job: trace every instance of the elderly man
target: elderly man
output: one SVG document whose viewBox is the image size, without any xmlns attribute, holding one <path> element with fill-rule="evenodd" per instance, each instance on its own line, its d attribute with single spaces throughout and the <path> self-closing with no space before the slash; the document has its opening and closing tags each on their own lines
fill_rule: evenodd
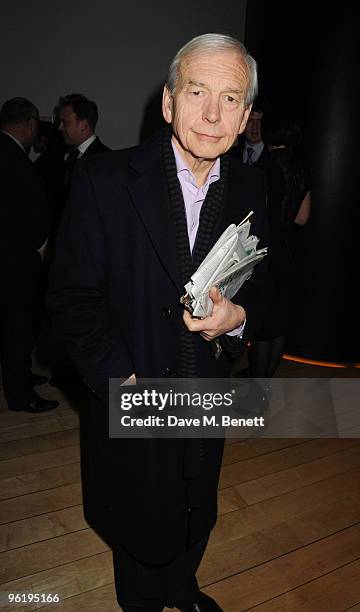
<svg viewBox="0 0 360 612">
<path fill-rule="evenodd" d="M 252 230 L 266 246 L 264 212 L 265 192 L 262 176 L 225 155 L 246 124 L 257 89 L 256 65 L 241 43 L 228 36 L 209 34 L 194 38 L 179 51 L 172 62 L 163 96 L 163 115 L 168 126 L 143 145 L 79 163 L 58 240 L 48 301 L 58 336 L 67 342 L 70 354 L 93 392 L 83 449 L 84 503 L 87 520 L 112 545 L 118 602 L 125 611 L 160 612 L 165 605 L 187 612 L 220 611 L 218 604 L 199 590 L 195 575 L 216 518 L 217 487 L 223 448 L 223 440 L 154 439 L 150 440 L 109 439 L 107 405 L 109 378 L 220 377 L 228 375 L 227 352 L 238 352 L 261 318 L 266 286 L 266 264 L 260 263 L 250 279 L 230 303 L 214 287 L 210 293 L 213 304 L 212 315 L 196 321 L 178 303 L 186 282 L 229 223 L 238 223 L 250 210 L 254 211 Z M 224 349 L 218 360 L 214 357 L 213 339 L 218 338 Z"/>
</svg>

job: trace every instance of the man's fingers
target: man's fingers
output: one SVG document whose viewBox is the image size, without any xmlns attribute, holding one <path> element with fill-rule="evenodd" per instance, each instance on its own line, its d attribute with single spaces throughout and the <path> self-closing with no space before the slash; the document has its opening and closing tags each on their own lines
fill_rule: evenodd
<svg viewBox="0 0 360 612">
<path fill-rule="evenodd" d="M 211 288 L 209 292 L 209 296 L 213 303 L 216 304 L 221 302 L 223 298 L 222 294 L 216 286 L 215 286 Z"/>
<path fill-rule="evenodd" d="M 205 332 L 200 332 L 200 334 L 204 340 L 208 341 L 212 341 L 213 339 L 214 338 Z"/>
<path fill-rule="evenodd" d="M 201 331 L 205 328 L 204 327 L 203 319 L 196 319 L 192 317 L 188 311 L 184 310 L 183 319 L 186 326 L 189 330 L 193 332 Z"/>
</svg>

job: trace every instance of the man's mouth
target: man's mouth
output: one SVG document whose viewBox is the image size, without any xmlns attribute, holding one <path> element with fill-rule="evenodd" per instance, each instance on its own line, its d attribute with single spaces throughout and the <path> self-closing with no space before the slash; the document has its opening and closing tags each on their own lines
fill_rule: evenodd
<svg viewBox="0 0 360 612">
<path fill-rule="evenodd" d="M 221 136 L 216 136 L 203 133 L 201 133 L 195 132 L 195 133 L 200 140 L 208 141 L 212 142 L 216 142 L 220 140 Z"/>
</svg>

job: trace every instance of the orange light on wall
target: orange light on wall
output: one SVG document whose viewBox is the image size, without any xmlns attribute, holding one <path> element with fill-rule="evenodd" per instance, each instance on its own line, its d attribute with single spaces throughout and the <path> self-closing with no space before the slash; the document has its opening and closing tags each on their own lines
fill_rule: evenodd
<svg viewBox="0 0 360 612">
<path fill-rule="evenodd" d="M 356 364 L 354 365 L 331 362 L 321 361 L 294 356 L 292 355 L 284 354 L 283 359 L 295 362 L 312 365 L 327 367 L 336 368 L 347 368 L 360 367 L 360 364 Z"/>
<path fill-rule="evenodd" d="M 300 357 L 293 355 L 287 354 L 283 354 L 282 358 L 286 360 L 305 364 L 325 367 L 340 368 L 353 368 L 360 369 L 360 363 L 354 363 L 348 364 L 344 363 L 328 362 L 320 360 L 309 359 Z M 247 343 L 247 347 L 250 347 L 251 343 L 249 340 Z"/>
</svg>

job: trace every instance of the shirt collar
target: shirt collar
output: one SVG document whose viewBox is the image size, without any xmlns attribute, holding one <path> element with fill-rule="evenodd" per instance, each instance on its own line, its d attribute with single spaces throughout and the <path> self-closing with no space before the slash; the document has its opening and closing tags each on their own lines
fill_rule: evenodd
<svg viewBox="0 0 360 612">
<path fill-rule="evenodd" d="M 251 148 L 255 151 L 258 156 L 260 155 L 264 147 L 264 143 L 261 141 L 255 144 L 249 143 L 251 142 L 246 141 L 245 145 L 245 149 Z"/>
<path fill-rule="evenodd" d="M 96 135 L 94 134 L 91 136 L 85 141 L 79 145 L 77 147 L 80 153 L 80 155 L 83 155 L 87 149 L 96 139 Z"/>
<path fill-rule="evenodd" d="M 189 182 L 196 187 L 199 188 L 197 184 L 195 176 L 187 166 L 182 157 L 179 151 L 171 139 L 171 143 L 173 150 L 175 158 L 177 173 L 179 175 L 181 174 L 183 179 Z M 217 180 L 220 178 L 220 158 L 218 157 L 211 168 L 206 181 L 204 187 Z"/>
<path fill-rule="evenodd" d="M 26 155 L 26 151 L 24 147 L 21 142 L 17 139 L 11 134 L 9 133 L 5 130 L 0 130 L 12 139 L 23 151 Z"/>
</svg>

